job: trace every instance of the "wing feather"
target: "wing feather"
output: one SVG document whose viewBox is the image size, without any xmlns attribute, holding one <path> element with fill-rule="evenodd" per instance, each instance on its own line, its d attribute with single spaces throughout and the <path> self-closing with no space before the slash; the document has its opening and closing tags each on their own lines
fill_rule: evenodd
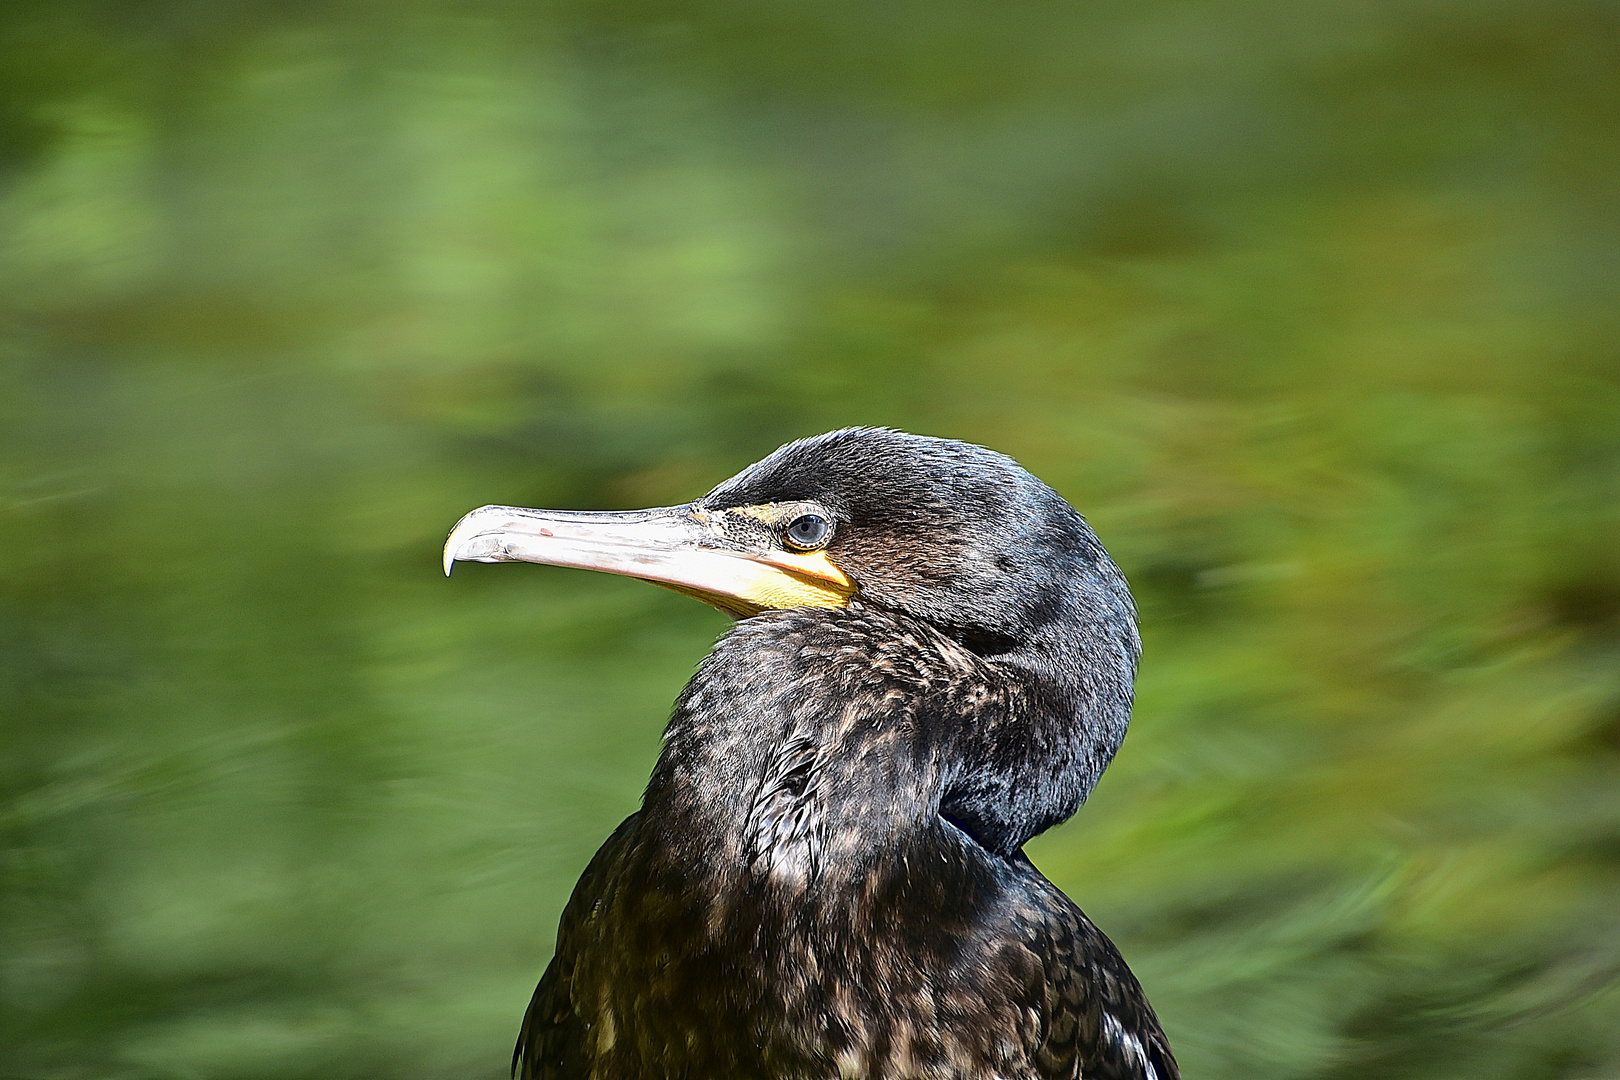
<svg viewBox="0 0 1620 1080">
<path fill-rule="evenodd" d="M 633 840 L 639 815 L 633 814 L 620 825 L 592 859 L 576 885 L 560 919 L 555 956 L 544 973 L 526 1011 L 512 1059 L 512 1076 L 518 1080 L 584 1080 L 590 1070 L 585 1057 L 586 1020 L 577 1011 L 573 994 L 575 961 L 585 936 L 585 926 L 604 899 L 620 861 Z"/>
<path fill-rule="evenodd" d="M 1042 1080 L 1179 1080 L 1179 1070 L 1161 1026 L 1140 985 L 1115 946 L 1064 893 L 1045 879 L 1021 854 L 1014 859 L 1030 893 L 1028 905 L 1020 905 L 1026 946 L 1037 954 L 1045 971 L 1043 1011 L 1045 1022 L 1039 1044 L 1032 1048 L 1031 1058 Z"/>
</svg>

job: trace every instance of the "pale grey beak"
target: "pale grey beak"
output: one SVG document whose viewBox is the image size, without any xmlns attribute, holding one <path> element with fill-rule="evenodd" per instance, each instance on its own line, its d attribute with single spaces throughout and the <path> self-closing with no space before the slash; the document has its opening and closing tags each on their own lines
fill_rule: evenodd
<svg viewBox="0 0 1620 1080">
<path fill-rule="evenodd" d="M 820 553 L 798 554 L 772 549 L 741 548 L 725 542 L 692 505 L 619 512 L 581 512 L 538 510 L 507 506 L 484 506 L 466 515 L 454 527 L 445 545 L 443 563 L 447 576 L 456 561 L 529 562 L 588 569 L 645 579 L 699 598 L 736 616 L 749 616 L 764 610 L 804 606 L 843 606 L 857 589 L 852 580 Z"/>
<path fill-rule="evenodd" d="M 668 556 L 698 545 L 708 533 L 690 514 L 689 506 L 618 512 L 552 511 L 493 505 L 471 511 L 456 524 L 447 540 L 443 557 L 445 573 L 449 575 L 456 561 L 506 562 L 521 561 L 582 568 L 640 577 L 667 560 Z"/>
</svg>

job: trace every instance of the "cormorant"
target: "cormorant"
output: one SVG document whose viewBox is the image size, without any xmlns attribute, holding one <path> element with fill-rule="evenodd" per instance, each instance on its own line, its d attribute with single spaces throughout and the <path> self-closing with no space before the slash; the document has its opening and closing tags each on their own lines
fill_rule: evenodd
<svg viewBox="0 0 1620 1080">
<path fill-rule="evenodd" d="M 562 915 L 555 952 L 524 1019 L 512 1067 L 525 1080 L 934 1080 L 1053 1078 L 1175 1080 L 1179 1071 L 1153 1010 L 1115 946 L 1022 853 L 1024 842 L 1077 811 L 1126 734 L 1140 645 L 1129 587 L 1089 526 L 1060 496 L 1004 455 L 967 443 L 857 427 L 790 443 L 688 505 L 619 513 L 561 512 L 486 505 L 460 520 L 445 546 L 446 573 L 456 560 L 524 561 L 594 569 L 646 579 L 706 601 L 738 617 L 679 696 L 640 810 L 625 820 L 591 860 Z"/>
</svg>

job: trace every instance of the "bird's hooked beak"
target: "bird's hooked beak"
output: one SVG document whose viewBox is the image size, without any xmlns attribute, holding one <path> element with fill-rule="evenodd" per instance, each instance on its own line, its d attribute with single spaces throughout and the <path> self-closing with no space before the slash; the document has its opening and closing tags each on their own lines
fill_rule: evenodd
<svg viewBox="0 0 1620 1080">
<path fill-rule="evenodd" d="M 485 506 L 468 513 L 454 526 L 444 549 L 444 570 L 448 576 L 456 561 L 506 562 L 521 561 L 587 569 L 640 578 L 695 597 L 740 618 L 791 607 L 844 607 L 857 590 L 856 584 L 822 552 L 796 553 L 772 547 L 743 545 L 723 537 L 711 514 L 690 505 L 623 512 L 581 512 L 540 510 L 506 506 Z"/>
</svg>

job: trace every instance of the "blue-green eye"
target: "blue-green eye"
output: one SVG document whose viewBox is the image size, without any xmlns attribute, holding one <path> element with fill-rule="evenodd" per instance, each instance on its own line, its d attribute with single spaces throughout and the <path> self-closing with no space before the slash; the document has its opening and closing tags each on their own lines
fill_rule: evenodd
<svg viewBox="0 0 1620 1080">
<path fill-rule="evenodd" d="M 784 541 L 788 546 L 801 550 L 809 550 L 821 547 L 830 539 L 832 532 L 832 524 L 824 517 L 814 514 L 804 514 L 791 521 L 784 531 Z"/>
</svg>

